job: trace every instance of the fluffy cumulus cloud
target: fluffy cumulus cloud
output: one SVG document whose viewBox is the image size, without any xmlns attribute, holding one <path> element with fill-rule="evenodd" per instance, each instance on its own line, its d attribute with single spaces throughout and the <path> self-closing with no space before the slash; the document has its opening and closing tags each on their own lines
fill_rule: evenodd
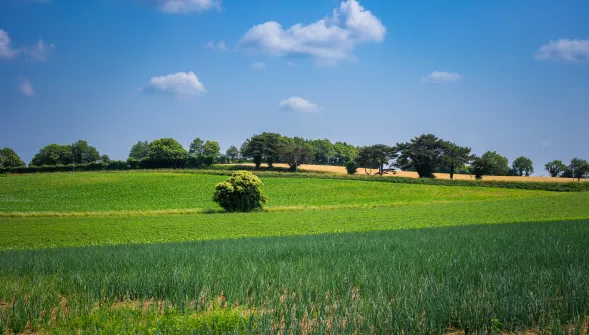
<svg viewBox="0 0 589 335">
<path fill-rule="evenodd" d="M 37 61 L 41 62 L 46 61 L 55 48 L 55 44 L 46 44 L 43 40 L 39 40 L 34 46 L 22 49 L 24 53 L 30 61 Z"/>
<path fill-rule="evenodd" d="M 179 97 L 186 97 L 197 96 L 207 92 L 203 84 L 193 72 L 184 73 L 186 72 L 178 72 L 178 73 L 155 77 L 151 78 L 150 82 L 147 88 L 142 91 L 148 93 L 154 93 L 174 96 Z"/>
<path fill-rule="evenodd" d="M 311 102 L 303 98 L 299 97 L 291 97 L 281 101 L 279 106 L 284 110 L 296 112 L 303 112 L 310 113 L 319 111 L 321 109 L 318 105 Z"/>
<path fill-rule="evenodd" d="M 279 23 L 275 21 L 271 21 L 252 27 L 240 40 L 239 46 L 244 49 L 258 51 L 274 56 L 310 56 L 322 63 L 335 63 L 339 61 L 354 59 L 353 51 L 358 44 L 383 41 L 386 33 L 386 28 L 379 19 L 368 10 L 361 6 L 357 0 L 348 0 L 341 2 L 339 7 L 333 10 L 333 14 L 309 25 L 298 24 L 286 29 Z"/>
<path fill-rule="evenodd" d="M 25 77 L 21 76 L 18 78 L 19 82 L 17 88 L 20 93 L 25 96 L 33 96 L 35 93 L 32 83 Z"/>
<path fill-rule="evenodd" d="M 250 65 L 251 69 L 256 70 L 262 70 L 266 69 L 266 65 L 262 62 L 256 62 Z"/>
<path fill-rule="evenodd" d="M 459 74 L 455 72 L 449 72 L 435 71 L 433 72 L 427 76 L 422 78 L 423 83 L 431 83 L 435 84 L 440 83 L 451 83 L 456 82 L 462 78 L 463 77 Z"/>
<path fill-rule="evenodd" d="M 555 41 L 551 41 L 547 44 L 541 47 L 535 54 L 535 58 L 541 60 L 562 60 L 570 62 L 589 61 L 589 39 L 583 40 L 576 40 L 560 39 Z"/>
<path fill-rule="evenodd" d="M 196 12 L 200 12 L 215 8 L 219 9 L 221 5 L 221 0 L 141 0 L 141 2 L 153 6 L 162 12 L 167 13 L 174 14 Z"/>
<path fill-rule="evenodd" d="M 1 29 L 0 30 L 0 59 L 8 59 L 13 58 L 17 56 L 19 52 L 18 50 L 12 48 L 11 41 L 11 40 L 7 32 Z"/>
</svg>

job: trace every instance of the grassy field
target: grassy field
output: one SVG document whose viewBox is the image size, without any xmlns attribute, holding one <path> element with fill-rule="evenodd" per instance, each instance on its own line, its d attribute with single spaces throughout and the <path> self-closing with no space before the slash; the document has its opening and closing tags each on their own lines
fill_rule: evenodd
<svg viewBox="0 0 589 335">
<path fill-rule="evenodd" d="M 437 186 L 307 178 L 262 178 L 271 201 L 266 211 L 246 214 L 224 214 L 211 200 L 214 185 L 226 176 L 171 172 L 129 172 L 121 173 L 65 173 L 0 177 L 0 334 L 27 332 L 50 333 L 286 333 L 298 334 L 327 333 L 383 333 L 432 334 L 460 332 L 492 333 L 507 332 L 586 333 L 589 313 L 589 192 L 568 193 L 456 186 Z"/>
<path fill-rule="evenodd" d="M 216 183 L 225 180 L 227 176 L 170 172 L 128 172 L 90 173 L 70 173 L 15 175 L 0 178 L 0 212 L 74 212 L 103 211 L 193 209 L 220 208 L 211 199 Z M 428 185 L 416 185 L 360 182 L 352 180 L 334 180 L 299 178 L 264 178 L 265 192 L 270 198 L 269 207 L 292 206 L 310 206 L 386 204 L 436 202 L 459 202 L 497 199 L 548 196 L 555 195 L 545 192 L 456 186 L 456 188 L 440 187 Z"/>
</svg>

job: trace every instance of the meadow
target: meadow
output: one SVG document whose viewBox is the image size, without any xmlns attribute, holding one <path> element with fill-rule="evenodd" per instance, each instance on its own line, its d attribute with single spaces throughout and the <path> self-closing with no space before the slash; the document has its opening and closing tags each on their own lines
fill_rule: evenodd
<svg viewBox="0 0 589 335">
<path fill-rule="evenodd" d="M 589 310 L 589 192 L 554 192 L 482 187 L 401 184 L 339 179 L 261 177 L 271 201 L 264 211 L 245 214 L 224 214 L 211 200 L 214 185 L 226 176 L 191 173 L 153 172 L 123 172 L 119 173 L 72 173 L 11 175 L 0 178 L 0 333 L 199 333 L 364 334 L 517 333 L 586 334 Z"/>
</svg>

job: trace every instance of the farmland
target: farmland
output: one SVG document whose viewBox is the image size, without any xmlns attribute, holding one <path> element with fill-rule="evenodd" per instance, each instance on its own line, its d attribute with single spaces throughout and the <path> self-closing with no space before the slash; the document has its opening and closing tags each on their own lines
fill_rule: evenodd
<svg viewBox="0 0 589 335">
<path fill-rule="evenodd" d="M 265 211 L 245 214 L 225 214 L 211 199 L 214 185 L 227 177 L 207 174 L 159 172 L 126 172 L 118 173 L 74 173 L 10 175 L 0 179 L 0 334 L 25 332 L 56 333 L 82 332 L 125 333 L 381 333 L 524 332 L 585 332 L 589 313 L 589 192 L 553 192 L 483 187 L 420 185 L 335 179 L 261 177 L 270 201 Z"/>
</svg>

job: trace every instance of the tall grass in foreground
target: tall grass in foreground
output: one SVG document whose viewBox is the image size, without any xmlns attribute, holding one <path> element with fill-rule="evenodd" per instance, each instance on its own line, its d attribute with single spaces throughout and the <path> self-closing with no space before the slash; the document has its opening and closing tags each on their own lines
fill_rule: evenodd
<svg viewBox="0 0 589 335">
<path fill-rule="evenodd" d="M 0 252 L 0 333 L 43 330 L 58 333 L 81 329 L 88 332 L 152 332 L 175 333 L 192 331 L 214 333 L 400 333 L 411 334 L 440 333 L 452 330 L 475 332 L 517 331 L 533 329 L 555 333 L 571 330 L 577 333 L 583 331 L 582 322 L 589 313 L 589 221 L 491 225 L 314 236 L 283 237 L 135 246 L 95 247 L 26 251 Z"/>
</svg>

